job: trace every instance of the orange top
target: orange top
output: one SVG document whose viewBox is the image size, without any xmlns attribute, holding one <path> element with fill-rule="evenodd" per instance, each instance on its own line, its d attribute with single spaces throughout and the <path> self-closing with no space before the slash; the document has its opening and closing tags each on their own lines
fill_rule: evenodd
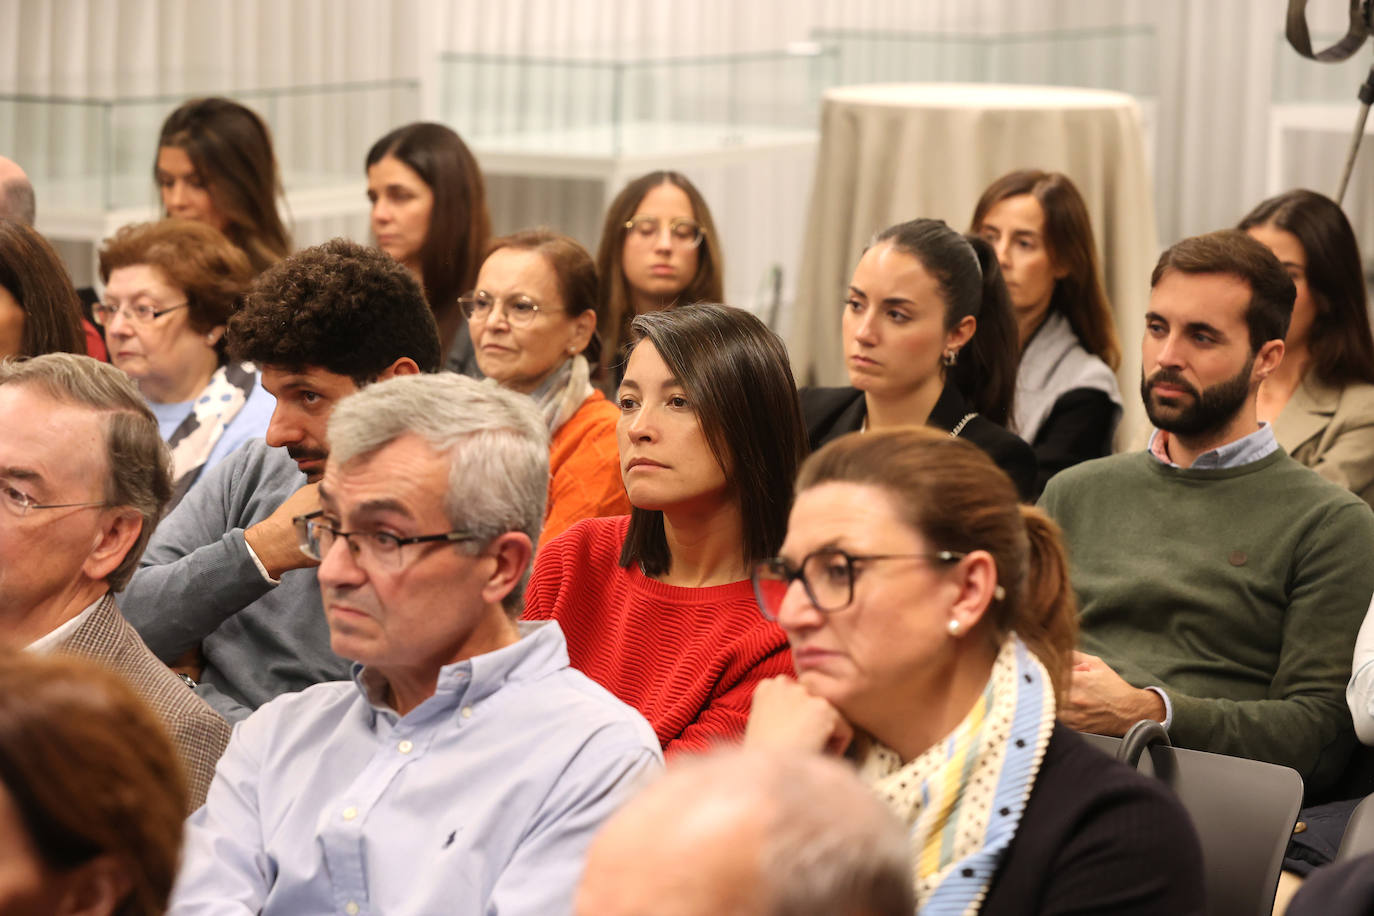
<svg viewBox="0 0 1374 916">
<path fill-rule="evenodd" d="M 538 545 L 542 546 L 578 521 L 588 518 L 627 515 L 631 509 L 620 472 L 616 428 L 619 412 L 599 391 L 594 391 L 552 437 L 550 452 L 550 482 L 545 521 Z"/>
</svg>

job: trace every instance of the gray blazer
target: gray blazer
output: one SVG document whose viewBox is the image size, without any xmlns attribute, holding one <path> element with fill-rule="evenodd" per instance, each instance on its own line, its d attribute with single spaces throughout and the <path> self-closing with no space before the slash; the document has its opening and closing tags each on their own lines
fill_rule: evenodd
<svg viewBox="0 0 1374 916">
<path fill-rule="evenodd" d="M 1357 383 L 1341 388 L 1329 387 L 1319 382 L 1309 373 L 1290 398 L 1274 423 L 1274 432 L 1279 443 L 1294 459 L 1316 471 L 1327 479 L 1344 487 L 1374 506 L 1374 385 Z"/>
</svg>

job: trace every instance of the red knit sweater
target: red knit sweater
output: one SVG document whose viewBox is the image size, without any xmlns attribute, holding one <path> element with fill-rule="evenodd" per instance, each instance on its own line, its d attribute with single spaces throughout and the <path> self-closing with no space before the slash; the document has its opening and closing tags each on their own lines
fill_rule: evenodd
<svg viewBox="0 0 1374 916">
<path fill-rule="evenodd" d="M 737 741 L 742 737 L 755 684 L 763 678 L 794 672 L 789 648 L 782 629 L 761 618 L 748 580 L 712 587 L 688 588 L 665 585 L 644 575 L 637 565 L 627 570 L 617 562 L 630 520 L 627 516 L 583 520 L 539 551 L 525 600 L 525 619 L 557 619 L 566 636 L 571 663 L 646 717 L 667 752 L 703 752 L 719 741 Z"/>
</svg>

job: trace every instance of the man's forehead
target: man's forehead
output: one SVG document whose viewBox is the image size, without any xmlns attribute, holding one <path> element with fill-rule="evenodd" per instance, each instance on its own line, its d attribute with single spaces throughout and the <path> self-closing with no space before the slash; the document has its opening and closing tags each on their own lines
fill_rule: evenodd
<svg viewBox="0 0 1374 916">
<path fill-rule="evenodd" d="M 57 484 L 68 478 L 103 474 L 105 455 L 103 413 L 92 408 L 56 399 L 35 385 L 7 384 L 0 387 L 0 428 L 6 432 L 0 439 L 0 467 L 24 471 L 48 483 Z"/>
<path fill-rule="evenodd" d="M 349 512 L 392 512 L 418 518 L 435 513 L 442 515 L 449 482 L 450 457 L 432 448 L 419 435 L 407 434 L 372 451 L 341 462 L 331 455 L 320 484 L 320 499 L 334 509 Z"/>
<path fill-rule="evenodd" d="M 263 385 L 270 390 L 284 390 L 301 387 L 324 387 L 333 390 L 341 388 L 356 390 L 357 386 L 350 376 L 333 372 L 322 367 L 310 366 L 290 368 L 263 364 L 260 368 Z"/>
</svg>

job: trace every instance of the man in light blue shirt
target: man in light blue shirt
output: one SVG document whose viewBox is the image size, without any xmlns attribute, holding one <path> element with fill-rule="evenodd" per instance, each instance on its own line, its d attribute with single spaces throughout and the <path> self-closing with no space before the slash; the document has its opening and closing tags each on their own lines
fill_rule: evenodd
<svg viewBox="0 0 1374 916">
<path fill-rule="evenodd" d="M 183 866 L 169 912 L 176 914 L 541 914 L 569 913 L 587 845 L 599 826 L 663 762 L 656 737 L 640 715 L 571 667 L 558 624 L 517 624 L 534 543 L 542 523 L 548 482 L 546 426 L 529 398 L 455 374 L 380 381 L 339 403 L 328 422 L 331 451 L 319 490 L 321 511 L 296 519 L 303 550 L 321 559 L 318 574 L 333 651 L 355 661 L 351 682 L 326 683 L 279 697 L 238 725 L 204 805 L 189 821 Z"/>
</svg>

